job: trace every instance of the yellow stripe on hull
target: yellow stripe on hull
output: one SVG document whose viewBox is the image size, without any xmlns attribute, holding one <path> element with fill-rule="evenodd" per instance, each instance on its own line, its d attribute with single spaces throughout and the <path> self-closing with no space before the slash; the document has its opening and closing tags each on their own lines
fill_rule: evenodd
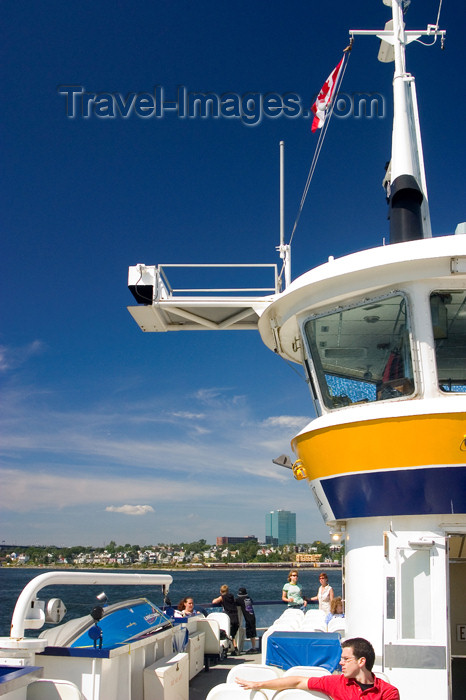
<svg viewBox="0 0 466 700">
<path fill-rule="evenodd" d="M 298 458 L 302 460 L 309 480 L 320 479 L 349 473 L 425 466 L 446 465 L 460 465 L 466 463 L 466 447 L 465 443 L 466 421 L 466 413 L 405 416 L 370 420 L 353 423 L 340 424 L 329 427 L 309 431 L 294 438 L 293 447 Z"/>
</svg>

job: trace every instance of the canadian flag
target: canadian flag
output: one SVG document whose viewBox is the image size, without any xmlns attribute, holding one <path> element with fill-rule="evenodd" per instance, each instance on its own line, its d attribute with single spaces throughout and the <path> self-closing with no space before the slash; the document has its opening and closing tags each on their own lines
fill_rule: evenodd
<svg viewBox="0 0 466 700">
<path fill-rule="evenodd" d="M 341 70 L 342 71 L 344 56 L 339 63 L 328 77 L 321 89 L 311 109 L 315 116 L 312 123 L 311 131 L 314 132 L 323 126 L 326 116 L 328 108 L 331 103 Z"/>
</svg>

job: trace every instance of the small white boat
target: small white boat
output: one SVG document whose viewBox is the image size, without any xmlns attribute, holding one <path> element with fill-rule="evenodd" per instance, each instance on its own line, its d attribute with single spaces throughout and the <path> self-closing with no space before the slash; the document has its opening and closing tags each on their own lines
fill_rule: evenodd
<svg viewBox="0 0 466 700">
<path fill-rule="evenodd" d="M 172 576 L 163 574 L 64 572 L 55 571 L 39 575 L 29 582 L 19 596 L 13 615 L 10 637 L 0 639 L 0 695 L 10 700 L 46 700 L 60 698 L 71 700 L 141 700 L 145 697 L 168 700 L 188 698 L 190 680 L 205 667 L 205 656 L 221 656 L 224 647 L 218 623 L 202 616 L 175 620 L 165 610 L 144 598 L 126 600 L 113 605 L 97 604 L 89 615 L 60 624 L 67 609 L 60 599 L 41 600 L 38 595 L 45 586 L 57 585 L 104 586 L 139 585 L 161 587 L 164 601 L 172 581 Z M 36 637 L 27 635 L 27 630 L 41 630 L 45 623 L 54 624 Z"/>
</svg>

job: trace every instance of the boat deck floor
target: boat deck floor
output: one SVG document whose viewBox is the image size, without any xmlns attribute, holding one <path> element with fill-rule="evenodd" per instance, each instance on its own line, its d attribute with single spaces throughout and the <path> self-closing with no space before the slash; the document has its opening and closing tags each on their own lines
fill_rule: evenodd
<svg viewBox="0 0 466 700">
<path fill-rule="evenodd" d="M 226 682 L 227 675 L 231 668 L 246 662 L 261 663 L 262 654 L 251 654 L 246 651 L 237 656 L 229 656 L 225 659 L 209 667 L 209 671 L 205 672 L 204 670 L 199 673 L 190 681 L 189 688 L 189 700 L 205 700 L 210 690 L 217 685 Z"/>
</svg>

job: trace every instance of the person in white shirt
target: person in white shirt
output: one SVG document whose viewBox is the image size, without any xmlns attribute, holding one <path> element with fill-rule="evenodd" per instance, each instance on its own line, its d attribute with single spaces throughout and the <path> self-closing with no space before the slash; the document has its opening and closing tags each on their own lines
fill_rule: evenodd
<svg viewBox="0 0 466 700">
<path fill-rule="evenodd" d="M 327 615 L 330 611 L 330 604 L 334 597 L 334 593 L 333 588 L 329 585 L 328 581 L 328 577 L 326 573 L 322 572 L 319 577 L 320 585 L 317 595 L 309 599 L 310 600 L 319 602 L 319 609 L 324 611 Z"/>
</svg>

